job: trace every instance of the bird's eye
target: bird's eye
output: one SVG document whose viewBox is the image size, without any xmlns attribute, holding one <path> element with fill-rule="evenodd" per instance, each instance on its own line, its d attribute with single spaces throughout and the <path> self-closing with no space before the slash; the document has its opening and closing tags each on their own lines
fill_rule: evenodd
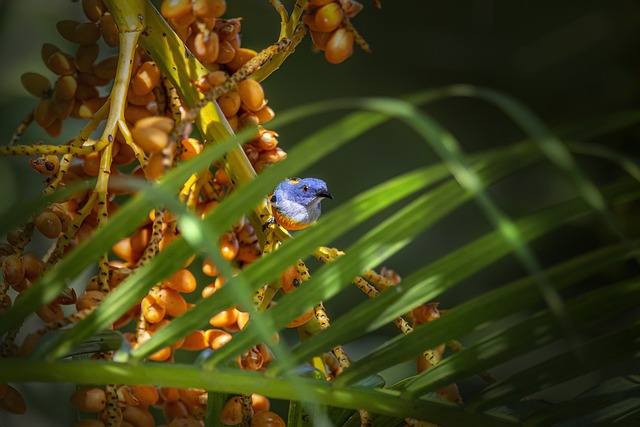
<svg viewBox="0 0 640 427">
<path fill-rule="evenodd" d="M 302 187 L 303 192 L 308 192 L 309 188 L 309 187 L 305 185 L 303 186 Z"/>
</svg>

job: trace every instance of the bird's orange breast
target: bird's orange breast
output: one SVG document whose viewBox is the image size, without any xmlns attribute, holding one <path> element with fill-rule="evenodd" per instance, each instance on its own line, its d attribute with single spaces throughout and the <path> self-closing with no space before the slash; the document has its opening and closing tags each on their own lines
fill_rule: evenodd
<svg viewBox="0 0 640 427">
<path fill-rule="evenodd" d="M 298 230 L 303 229 L 311 225 L 311 223 L 304 223 L 296 221 L 288 216 L 284 215 L 274 208 L 272 211 L 274 217 L 277 223 L 287 230 L 294 231 Z"/>
</svg>

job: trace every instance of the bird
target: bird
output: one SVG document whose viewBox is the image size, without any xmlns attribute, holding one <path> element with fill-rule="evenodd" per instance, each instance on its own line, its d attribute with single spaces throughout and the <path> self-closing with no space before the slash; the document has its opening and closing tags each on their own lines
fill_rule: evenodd
<svg viewBox="0 0 640 427">
<path fill-rule="evenodd" d="M 287 230 L 293 231 L 305 228 L 315 223 L 318 219 L 321 213 L 321 202 L 325 199 L 333 199 L 333 196 L 328 192 L 326 183 L 320 179 L 314 178 L 289 178 L 284 180 L 278 185 L 269 199 L 270 204 L 272 208 L 273 220 Z"/>
</svg>

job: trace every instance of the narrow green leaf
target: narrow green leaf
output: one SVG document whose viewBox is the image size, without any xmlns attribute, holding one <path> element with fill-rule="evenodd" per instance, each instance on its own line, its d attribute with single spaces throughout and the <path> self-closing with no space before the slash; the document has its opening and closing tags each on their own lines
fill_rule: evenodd
<svg viewBox="0 0 640 427">
<path fill-rule="evenodd" d="M 399 392 L 383 389 L 354 388 L 347 390 L 338 389 L 327 382 L 301 378 L 297 382 L 306 391 L 301 395 L 298 388 L 291 388 L 291 381 L 264 377 L 262 373 L 232 369 L 218 370 L 204 374 L 197 366 L 182 364 L 148 363 L 135 365 L 103 361 L 84 361 L 43 363 L 12 359 L 6 359 L 0 372 L 0 381 L 5 382 L 40 381 L 55 382 L 73 382 L 81 384 L 145 384 L 167 387 L 200 388 L 211 391 L 238 393 L 258 393 L 275 399 L 302 400 L 307 402 L 354 409 L 364 408 L 374 412 L 402 417 L 406 416 L 442 422 L 446 421 L 458 425 L 469 425 L 493 427 L 517 425 L 512 417 L 487 415 L 472 415 L 465 413 L 459 406 L 428 399 L 409 400 L 399 399 Z"/>
<path fill-rule="evenodd" d="M 520 354 L 542 346 L 562 337 L 562 333 L 552 315 L 546 310 L 507 329 L 502 330 L 447 358 L 437 365 L 417 376 L 404 390 L 407 396 L 418 396 L 448 384 L 454 383 L 471 375 L 490 368 L 504 361 L 510 360 Z M 577 331 L 582 330 L 606 318 L 637 305 L 633 298 L 640 290 L 640 280 L 625 282 L 607 286 L 579 297 L 567 303 L 567 315 Z"/>
<path fill-rule="evenodd" d="M 462 85 L 449 87 L 443 91 L 452 96 L 468 96 L 481 98 L 495 105 L 522 127 L 533 138 L 550 161 L 564 173 L 577 189 L 581 196 L 620 240 L 633 250 L 637 249 L 629 239 L 626 233 L 612 213 L 608 210 L 603 196 L 598 188 L 587 176 L 576 163 L 567 147 L 555 136 L 550 132 L 544 124 L 531 110 L 511 96 L 492 89 Z"/>
<path fill-rule="evenodd" d="M 446 316 L 422 326 L 408 335 L 394 338 L 382 347 L 356 362 L 335 380 L 336 384 L 346 385 L 393 365 L 409 360 L 426 349 L 434 347 L 448 340 L 469 332 L 477 326 L 502 317 L 537 301 L 540 296 L 536 288 L 530 288 L 533 279 L 529 277 L 510 285 L 479 297 L 470 302 L 449 311 Z M 495 232 L 470 244 L 459 252 L 455 252 L 426 268 L 431 268 L 434 275 L 441 275 L 454 283 L 457 277 L 464 277 L 468 269 L 474 272 L 474 262 L 467 263 L 468 258 L 460 258 L 460 253 L 466 253 L 496 259 L 508 252 L 508 248 Z M 581 199 L 574 199 L 516 222 L 524 238 L 531 239 L 558 225 L 561 221 L 584 212 L 587 207 Z M 616 199 L 626 201 L 631 197 L 639 197 L 637 185 L 627 185 L 610 187 L 605 193 L 614 204 Z M 616 247 L 612 254 L 605 251 L 603 257 L 612 256 L 612 260 L 626 259 L 634 254 L 627 251 L 625 247 Z M 554 287 L 564 284 L 560 280 L 572 280 L 581 276 L 594 265 L 587 265 L 581 269 L 572 270 L 569 278 L 555 278 Z M 501 304 L 500 301 L 511 301 L 511 304 Z M 440 292 L 433 292 L 431 297 L 436 297 Z M 465 269 L 460 269 L 459 265 L 465 265 Z M 480 266 L 487 265 L 481 261 Z M 492 310 L 485 309 L 492 306 Z M 637 192 L 629 194 L 632 190 Z"/>
<path fill-rule="evenodd" d="M 480 411 L 518 399 L 532 392 L 542 390 L 579 376 L 637 356 L 640 349 L 640 323 L 635 323 L 622 329 L 590 341 L 525 370 L 518 372 L 508 379 L 491 385 L 467 403 L 467 410 L 475 412 Z"/>
<path fill-rule="evenodd" d="M 569 426 L 614 424 L 623 420 L 630 414 L 637 414 L 640 392 L 640 377 L 632 376 L 614 378 L 605 382 L 582 394 L 573 399 L 559 403 L 536 413 L 525 420 L 524 426 L 556 425 Z"/>
</svg>

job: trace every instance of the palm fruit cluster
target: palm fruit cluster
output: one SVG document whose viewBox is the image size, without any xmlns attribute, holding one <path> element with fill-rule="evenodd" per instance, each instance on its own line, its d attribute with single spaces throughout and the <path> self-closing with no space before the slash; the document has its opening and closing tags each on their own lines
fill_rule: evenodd
<svg viewBox="0 0 640 427">
<path fill-rule="evenodd" d="M 104 174 L 105 155 L 109 154 L 110 178 L 126 175 L 156 181 L 173 166 L 200 154 L 204 142 L 192 136 L 188 125 L 174 144 L 170 136 L 177 122 L 186 117 L 186 109 L 158 65 L 141 46 L 136 49 L 124 109 L 124 123 L 105 147 L 92 133 L 108 115 L 109 88 L 117 77 L 119 54 L 102 54 L 105 49 L 117 47 L 121 36 L 114 17 L 102 0 L 81 0 L 86 21 L 62 20 L 56 26 L 61 37 L 77 46 L 68 53 L 48 42 L 42 46 L 42 60 L 54 77 L 30 71 L 21 76 L 24 88 L 39 100 L 25 126 L 32 120 L 53 138 L 60 137 L 65 119 L 89 120 L 88 131 L 63 144 L 68 151 L 39 148 L 10 154 L 40 154 L 29 161 L 32 168 L 44 178 L 47 192 Z M 109 182 L 105 206 L 100 209 L 95 190 L 79 190 L 66 200 L 52 204 L 7 236 L 7 242 L 0 244 L 3 283 L 0 294 L 0 312 L 5 310 L 45 272 L 91 235 L 134 191 Z M 112 247 L 106 280 L 93 276 L 79 293 L 68 287 L 57 299 L 36 311 L 44 326 L 18 342 L 14 333 L 5 338 L 2 357 L 28 357 L 45 333 L 73 323 L 87 316 L 136 268 L 170 245 L 180 233 L 175 215 L 168 211 L 151 211 L 146 222 Z M 115 384 L 104 388 L 80 387 L 69 399 L 82 412 L 96 414 L 95 418 L 79 420 L 74 427 L 133 426 L 156 426 L 154 419 L 162 414 L 168 427 L 202 426 L 208 394 L 203 390 Z M 226 0 L 163 0 L 159 11 L 192 54 L 210 71 L 201 80 L 192 82 L 204 94 L 226 83 L 240 68 L 259 53 L 242 46 L 241 18 L 225 18 Z M 193 256 L 185 266 L 151 289 L 143 299 L 111 326 L 121 331 L 134 349 L 150 339 L 154 333 L 190 308 L 189 295 L 209 297 L 226 282 L 209 259 L 195 267 Z M 278 134 L 264 126 L 275 116 L 260 82 L 248 77 L 215 100 L 233 132 L 255 126 L 255 136 L 242 147 L 256 173 L 287 157 L 278 144 Z M 328 1 L 310 0 L 302 20 L 310 31 L 314 43 L 331 63 L 340 63 L 352 55 L 354 43 L 363 43 L 349 22 L 363 7 L 355 0 Z M 212 315 L 209 324 L 149 356 L 150 360 L 171 362 L 178 351 L 218 350 L 249 322 L 249 314 L 234 306 Z M 234 188 L 222 165 L 214 165 L 180 196 L 189 207 L 204 217 Z M 263 255 L 253 226 L 243 217 L 219 239 L 220 254 L 239 270 Z M 283 419 L 269 410 L 269 400 L 262 395 L 231 396 L 219 417 L 222 424 L 239 424 L 250 413 L 252 426 L 285 426 Z M 240 369 L 263 370 L 274 358 L 272 351 L 264 344 L 259 344 L 237 358 Z M 7 384 L 0 384 L 0 409 L 15 413 L 25 413 L 27 404 L 17 389 Z M 29 244 L 36 232 L 51 242 L 51 249 L 43 254 L 30 252 Z M 313 318 L 313 309 L 287 326 L 296 327 Z M 283 276 L 284 292 L 291 292 L 295 273 Z M 198 283 L 192 269 L 199 267 L 209 283 Z M 111 358 L 112 353 L 93 353 L 92 358 Z M 87 153 L 82 147 L 101 147 Z"/>
</svg>

